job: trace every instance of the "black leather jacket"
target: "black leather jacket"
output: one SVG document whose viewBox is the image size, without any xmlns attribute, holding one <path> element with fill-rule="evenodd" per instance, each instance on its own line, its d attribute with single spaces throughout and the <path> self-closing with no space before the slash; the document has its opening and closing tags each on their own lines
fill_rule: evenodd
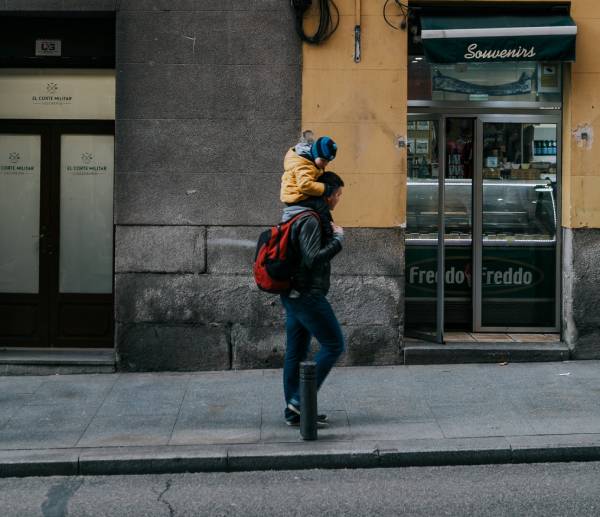
<svg viewBox="0 0 600 517">
<path fill-rule="evenodd" d="M 300 262 L 294 274 L 292 284 L 294 289 L 302 293 L 327 295 L 330 285 L 330 261 L 342 248 L 341 241 L 335 238 L 324 239 L 321 224 L 321 220 L 314 216 L 307 213 L 293 223 L 291 239 L 296 254 L 301 257 Z"/>
</svg>

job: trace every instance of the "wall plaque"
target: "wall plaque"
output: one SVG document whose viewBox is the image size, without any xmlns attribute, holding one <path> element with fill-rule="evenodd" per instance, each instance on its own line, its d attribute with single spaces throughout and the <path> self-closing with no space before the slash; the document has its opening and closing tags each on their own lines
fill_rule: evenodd
<svg viewBox="0 0 600 517">
<path fill-rule="evenodd" d="M 35 56 L 50 56 L 59 57 L 62 55 L 61 48 L 61 40 L 51 39 L 38 39 L 36 41 Z"/>
</svg>

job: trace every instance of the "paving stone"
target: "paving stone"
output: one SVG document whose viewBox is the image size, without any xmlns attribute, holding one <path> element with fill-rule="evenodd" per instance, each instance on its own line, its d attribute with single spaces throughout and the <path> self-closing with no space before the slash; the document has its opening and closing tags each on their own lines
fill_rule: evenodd
<svg viewBox="0 0 600 517">
<path fill-rule="evenodd" d="M 82 428 L 76 427 L 69 429 L 62 429 L 53 433 L 53 428 L 44 427 L 38 428 L 15 427 L 10 429 L 6 427 L 0 431 L 0 440 L 1 448 L 5 450 L 32 449 L 51 449 L 75 447 L 82 434 Z"/>
<path fill-rule="evenodd" d="M 41 384 L 47 380 L 47 378 L 42 376 L 41 377 L 35 376 L 30 376 L 28 377 L 17 377 L 0 379 L 0 400 L 4 400 L 1 397 L 8 397 L 14 394 L 24 394 L 33 393 L 38 389 Z"/>
<path fill-rule="evenodd" d="M 502 436 L 524 434 L 535 434 L 534 428 L 527 419 L 508 403 L 500 404 L 460 404 L 437 406 L 431 406 L 431 410 L 445 437 L 450 438 L 469 437 Z"/>
<path fill-rule="evenodd" d="M 93 419 L 86 431 L 77 444 L 80 447 L 103 447 L 137 445 L 167 445 L 176 419 L 176 415 L 144 416 L 118 415 L 119 416 L 97 417 Z"/>
<path fill-rule="evenodd" d="M 402 421 L 396 418 L 389 418 L 383 423 L 379 421 L 371 414 L 361 416 L 351 413 L 349 417 L 352 439 L 357 440 L 390 440 L 413 439 L 440 439 L 444 437 L 442 432 L 436 421 L 422 422 Z"/>
<path fill-rule="evenodd" d="M 12 416 L 10 422 L 3 428 L 8 431 L 21 429 L 26 430 L 40 430 L 45 429 L 50 433 L 59 432 L 63 430 L 78 430 L 83 431 L 95 414 L 98 408 L 98 405 L 77 402 L 71 402 L 66 404 L 36 405 L 22 405 Z"/>
<path fill-rule="evenodd" d="M 129 374 L 120 378 L 98 411 L 98 416 L 134 415 L 138 416 L 151 415 L 177 415 L 189 382 L 189 376 L 161 376 L 157 379 L 148 378 L 137 379 Z"/>
<path fill-rule="evenodd" d="M 17 413 L 27 402 L 30 398 L 30 394 L 12 393 L 14 394 L 0 394 L 0 430 L 9 422 L 13 415 Z"/>
<path fill-rule="evenodd" d="M 214 384 L 190 385 L 182 404 L 181 411 L 203 411 L 213 408 L 216 413 L 232 407 L 240 408 L 240 410 L 249 409 L 254 412 L 260 410 L 262 388 L 261 383 L 243 383 L 237 384 L 235 380 L 230 380 L 224 383 Z"/>
<path fill-rule="evenodd" d="M 102 401 L 110 390 L 117 379 L 110 375 L 89 375 L 87 376 L 60 376 L 51 378 L 40 385 L 38 389 L 32 395 L 28 401 L 28 405 L 71 404 L 87 404 L 99 406 Z"/>
<path fill-rule="evenodd" d="M 529 421 L 534 431 L 532 434 L 572 434 L 575 430 L 578 433 L 597 433 L 599 429 L 599 424 L 598 417 L 587 414 L 575 413 L 565 413 L 563 414 L 556 414 L 550 417 L 542 417 L 531 415 Z M 511 433 L 514 434 L 525 434 L 523 433 Z"/>
<path fill-rule="evenodd" d="M 260 425 L 261 421 L 260 406 L 254 408 L 242 407 L 236 404 L 228 405 L 211 403 L 203 407 L 195 406 L 191 408 L 184 406 L 178 418 L 170 441 L 171 445 L 242 443 L 252 443 L 260 440 Z"/>
</svg>

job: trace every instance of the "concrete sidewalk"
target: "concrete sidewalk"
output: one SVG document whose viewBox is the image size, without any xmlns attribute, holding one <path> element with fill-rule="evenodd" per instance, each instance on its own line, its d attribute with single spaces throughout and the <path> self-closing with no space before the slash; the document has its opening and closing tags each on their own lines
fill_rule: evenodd
<svg viewBox="0 0 600 517">
<path fill-rule="evenodd" d="M 187 471 L 356 467 L 580 460 L 600 460 L 600 361 L 577 362 L 336 368 L 320 392 L 319 411 L 328 413 L 331 427 L 319 431 L 319 442 L 302 442 L 298 429 L 284 425 L 281 370 L 232 371 L 200 373 L 107 374 L 0 378 L 0 476 L 182 472 Z"/>
</svg>

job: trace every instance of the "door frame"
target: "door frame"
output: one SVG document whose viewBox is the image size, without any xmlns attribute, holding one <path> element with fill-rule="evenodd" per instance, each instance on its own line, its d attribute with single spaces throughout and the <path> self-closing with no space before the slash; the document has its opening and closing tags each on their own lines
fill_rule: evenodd
<svg viewBox="0 0 600 517">
<path fill-rule="evenodd" d="M 473 284 L 473 326 L 475 332 L 559 332 L 562 301 L 561 270 L 562 258 L 561 227 L 562 215 L 561 210 L 562 188 L 562 118 L 560 114 L 542 114 L 538 112 L 533 114 L 481 114 L 476 117 L 476 139 L 480 146 L 477 153 L 473 189 L 473 269 L 475 276 Z M 482 286 L 483 220 L 483 127 L 484 123 L 547 123 L 556 125 L 557 146 L 556 165 L 556 181 L 557 187 L 556 202 L 556 214 L 555 285 L 555 325 L 550 327 L 536 326 L 529 327 L 487 326 L 482 325 Z"/>
<path fill-rule="evenodd" d="M 47 243 L 40 241 L 39 250 L 39 265 L 40 284 L 38 295 L 38 310 L 45 313 L 40 322 L 40 336 L 34 343 L 31 339 L 17 337 L 1 345 L 5 347 L 30 348 L 34 347 L 53 348 L 105 348 L 114 346 L 114 280 L 112 292 L 107 294 L 60 293 L 59 277 L 60 257 L 60 237 L 61 155 L 60 136 L 66 134 L 74 134 L 115 135 L 115 120 L 65 119 L 0 119 L 0 133 L 41 134 L 40 182 L 40 219 L 39 234 Z M 110 304 L 112 308 L 109 334 L 110 344 L 106 338 L 80 337 L 61 336 L 60 313 L 61 304 L 66 300 L 75 303 L 85 298 L 88 303 L 95 300 L 99 303 Z M 113 194 L 112 255 L 112 274 L 113 280 L 115 263 L 114 256 L 114 196 Z M 10 295 L 14 297 L 30 297 L 33 295 Z"/>
<path fill-rule="evenodd" d="M 445 279 L 445 215 L 444 210 L 446 163 L 446 119 L 451 118 L 474 118 L 474 159 L 472 191 L 472 211 L 473 215 L 471 248 L 474 280 L 472 287 L 473 332 L 561 332 L 562 290 L 562 236 L 561 231 L 562 207 L 562 113 L 559 106 L 554 106 L 546 113 L 541 113 L 539 108 L 534 110 L 505 109 L 507 110 L 458 107 L 418 106 L 410 104 L 408 110 L 407 120 L 428 120 L 437 121 L 439 130 L 438 143 L 439 168 L 438 187 L 438 217 L 437 270 L 438 278 Z M 557 142 L 557 193 L 555 202 L 557 213 L 556 238 L 555 325 L 550 327 L 501 327 L 481 326 L 482 277 L 483 219 L 482 215 L 483 201 L 483 124 L 487 122 L 519 123 L 523 122 L 556 124 Z M 444 281 L 437 283 L 435 343 L 444 344 L 444 312 L 445 302 Z M 431 336 L 413 333 L 416 337 L 432 340 Z"/>
</svg>

